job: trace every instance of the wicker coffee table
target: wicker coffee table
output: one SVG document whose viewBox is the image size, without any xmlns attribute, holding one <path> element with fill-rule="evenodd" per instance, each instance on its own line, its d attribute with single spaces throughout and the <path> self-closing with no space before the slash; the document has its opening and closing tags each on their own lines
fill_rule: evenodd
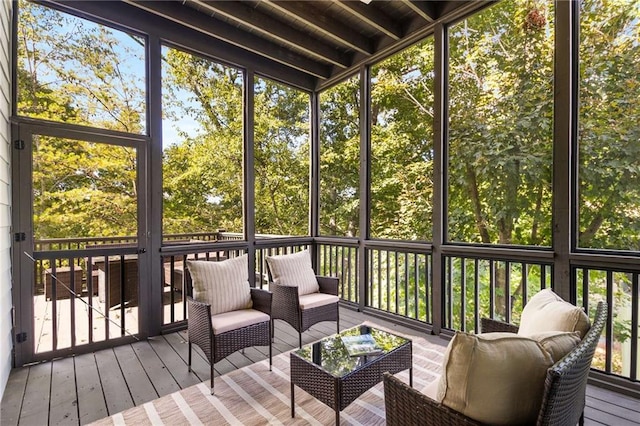
<svg viewBox="0 0 640 426">
<path fill-rule="evenodd" d="M 340 423 L 340 412 L 366 391 L 381 381 L 384 372 L 397 373 L 409 368 L 409 383 L 412 387 L 412 340 L 367 326 L 359 326 L 304 346 L 290 355 L 291 361 L 290 369 L 291 379 L 291 416 L 295 417 L 294 389 L 296 385 L 336 411 L 336 425 Z M 374 355 L 350 356 L 341 337 L 370 334 L 381 351 Z"/>
</svg>

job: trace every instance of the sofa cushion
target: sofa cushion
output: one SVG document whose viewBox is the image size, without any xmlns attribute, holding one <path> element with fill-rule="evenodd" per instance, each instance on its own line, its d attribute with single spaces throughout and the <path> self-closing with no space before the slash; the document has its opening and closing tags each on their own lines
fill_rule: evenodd
<svg viewBox="0 0 640 426">
<path fill-rule="evenodd" d="M 554 362 L 557 362 L 571 351 L 577 347 L 581 340 L 579 332 L 562 332 L 551 331 L 547 332 L 542 332 L 529 335 L 528 337 L 539 342 L 542 346 L 551 356 Z"/>
<path fill-rule="evenodd" d="M 334 304 L 339 302 L 338 296 L 321 293 L 309 293 L 311 294 L 306 294 L 299 297 L 299 305 L 301 310 L 311 309 L 314 308 L 330 304 Z"/>
<path fill-rule="evenodd" d="M 194 300 L 211 304 L 211 314 L 214 315 L 235 310 L 251 308 L 252 302 L 248 280 L 248 258 L 246 254 L 241 256 L 217 262 L 205 261 L 187 260 L 187 266 L 192 278 Z"/>
<path fill-rule="evenodd" d="M 435 401 L 440 401 L 438 398 L 438 390 L 439 388 L 440 376 L 425 386 L 424 388 L 420 390 L 420 392 L 431 399 Z"/>
<path fill-rule="evenodd" d="M 446 351 L 443 366 L 443 370 L 438 389 L 437 400 L 446 406 L 482 423 L 498 425 L 535 423 L 541 405 L 547 369 L 553 364 L 552 358 L 539 343 L 534 340 L 512 333 L 490 333 L 477 335 L 458 332 L 451 341 Z"/>
<path fill-rule="evenodd" d="M 314 293 L 319 291 L 319 285 L 315 273 L 312 268 L 310 254 L 308 250 L 304 250 L 296 253 L 276 256 L 270 256 L 266 258 L 273 281 L 275 285 L 292 286 L 297 287 L 299 295 Z"/>
<path fill-rule="evenodd" d="M 252 309 L 243 309 L 223 313 L 212 316 L 212 323 L 213 333 L 216 335 L 229 331 L 236 330 L 245 327 L 263 322 L 270 321 L 270 317 L 268 314 Z"/>
<path fill-rule="evenodd" d="M 572 332 L 576 331 L 580 332 L 580 337 L 584 337 L 590 327 L 590 323 L 588 317 L 583 309 L 565 301 L 557 295 L 550 289 L 544 289 L 533 296 L 525 306 L 522 313 L 518 334 L 526 336 L 541 332 L 554 331 Z"/>
</svg>

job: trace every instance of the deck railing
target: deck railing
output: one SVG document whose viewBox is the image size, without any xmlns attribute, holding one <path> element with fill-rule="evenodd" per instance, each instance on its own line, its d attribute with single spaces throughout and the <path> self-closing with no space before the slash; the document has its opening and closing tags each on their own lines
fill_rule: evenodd
<svg viewBox="0 0 640 426">
<path fill-rule="evenodd" d="M 359 265 L 358 261 L 359 249 L 356 242 L 350 243 L 323 243 L 315 246 L 319 256 L 318 267 L 318 275 L 338 277 L 340 279 L 339 290 L 339 294 L 342 300 L 355 304 L 359 303 L 360 298 L 359 289 L 358 269 Z"/>
<path fill-rule="evenodd" d="M 446 256 L 445 261 L 445 295 L 443 328 L 480 333 L 480 320 L 483 316 L 513 323 L 519 323 L 521 311 L 530 297 L 542 289 L 550 287 L 552 272 L 552 265 L 544 262 L 529 262 L 489 257 Z"/>
<path fill-rule="evenodd" d="M 432 303 L 431 254 L 427 251 L 423 252 L 409 249 L 392 249 L 382 247 L 378 248 L 369 246 L 367 250 L 367 269 L 368 279 L 365 286 L 366 294 L 366 306 L 372 308 L 399 316 L 413 319 L 426 323 L 432 323 L 431 309 Z"/>
<path fill-rule="evenodd" d="M 427 244 L 368 241 L 364 244 L 355 239 L 276 236 L 261 236 L 254 241 L 255 286 L 268 288 L 266 257 L 310 249 L 315 253 L 316 270 L 319 275 L 337 276 L 340 280 L 340 296 L 343 302 L 371 312 L 430 326 L 439 321 L 442 330 L 478 332 L 480 318 L 486 316 L 518 324 L 524 304 L 539 290 L 553 286 L 553 254 L 549 251 L 475 248 L 462 246 L 446 247 L 442 254 L 442 283 L 433 282 L 433 257 L 431 246 Z M 35 311 L 47 305 L 42 321 L 35 319 L 41 333 L 51 338 L 38 340 L 37 350 L 41 352 L 70 350 L 79 345 L 105 341 L 137 333 L 137 301 L 138 255 L 135 237 L 110 237 L 104 238 L 39 240 L 35 243 L 34 264 L 36 295 L 42 295 L 41 306 L 34 306 Z M 577 255 L 572 258 L 572 301 L 585 308 L 591 318 L 597 301 L 604 300 L 609 304 L 609 321 L 594 361 L 594 367 L 605 372 L 639 381 L 640 315 L 640 265 L 636 262 L 621 261 L 617 264 L 607 257 Z M 183 326 L 186 316 L 186 295 L 191 293 L 191 281 L 184 267 L 187 259 L 222 260 L 248 252 L 248 243 L 239 233 L 208 233 L 176 234 L 164 238 L 165 244 L 162 249 L 163 326 Z M 434 312 L 440 311 L 442 318 L 434 318 Z M 136 289 L 136 294 L 130 294 L 129 285 Z M 75 302 L 69 290 L 77 293 Z M 59 279 L 63 286 L 54 285 Z"/>
<path fill-rule="evenodd" d="M 603 371 L 635 380 L 639 380 L 640 363 L 638 352 L 640 348 L 639 323 L 640 311 L 639 302 L 640 294 L 639 281 L 640 273 L 637 262 L 616 266 L 597 266 L 598 261 L 591 261 L 589 265 L 585 265 L 581 258 L 574 263 L 573 271 L 577 304 L 585 309 L 592 319 L 598 301 L 605 301 L 609 306 L 607 323 L 599 346 L 594 357 L 594 367 Z"/>
<path fill-rule="evenodd" d="M 111 340 L 133 338 L 138 332 L 138 255 L 135 247 L 117 247 L 109 247 L 85 250 L 61 250 L 34 252 L 32 258 L 36 274 L 34 278 L 36 285 L 33 302 L 34 324 L 34 361 L 49 359 L 53 356 L 62 356 L 76 353 L 76 347 L 98 344 L 103 346 Z"/>
</svg>

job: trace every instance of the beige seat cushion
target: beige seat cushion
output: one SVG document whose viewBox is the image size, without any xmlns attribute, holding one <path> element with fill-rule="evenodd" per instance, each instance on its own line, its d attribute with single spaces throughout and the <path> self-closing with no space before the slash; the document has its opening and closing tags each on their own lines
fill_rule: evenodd
<svg viewBox="0 0 640 426">
<path fill-rule="evenodd" d="M 227 312 L 212 316 L 212 325 L 214 334 L 218 335 L 225 332 L 234 330 L 267 321 L 270 321 L 270 317 L 266 313 L 252 309 L 244 309 Z"/>
<path fill-rule="evenodd" d="M 527 336 L 528 337 L 539 342 L 542 346 L 551 356 L 554 362 L 557 362 L 571 351 L 577 347 L 581 340 L 579 332 L 562 332 L 551 331 L 538 333 Z"/>
<path fill-rule="evenodd" d="M 248 280 L 248 255 L 243 255 L 238 257 L 216 262 L 187 260 L 187 266 L 192 278 L 194 299 L 211 305 L 211 314 L 214 315 L 235 310 L 251 308 L 252 302 Z"/>
<path fill-rule="evenodd" d="M 550 289 L 544 289 L 533 296 L 525 306 L 522 313 L 518 334 L 525 336 L 548 331 L 579 332 L 581 338 L 585 336 L 590 327 L 589 319 L 585 312 L 580 308 L 563 300 Z"/>
<path fill-rule="evenodd" d="M 277 256 L 270 256 L 266 258 L 273 280 L 275 285 L 291 286 L 298 287 L 298 294 L 302 295 L 319 292 L 319 285 L 315 273 L 312 268 L 310 254 L 308 250 L 305 250 L 295 253 Z"/>
<path fill-rule="evenodd" d="M 439 401 L 438 398 L 438 391 L 439 387 L 440 377 L 438 377 L 423 388 L 420 392 L 431 399 L 435 401 Z"/>
<path fill-rule="evenodd" d="M 299 297 L 299 305 L 302 310 L 310 309 L 325 305 L 338 303 L 339 299 L 338 296 L 321 293 L 311 293 Z"/>
<path fill-rule="evenodd" d="M 460 332 L 455 335 L 446 351 L 443 366 L 443 373 L 439 383 L 437 400 L 446 406 L 480 422 L 494 425 L 525 424 L 535 423 L 541 405 L 545 379 L 547 370 L 553 363 L 552 358 L 537 341 L 512 333 L 491 333 L 474 335 Z"/>
</svg>

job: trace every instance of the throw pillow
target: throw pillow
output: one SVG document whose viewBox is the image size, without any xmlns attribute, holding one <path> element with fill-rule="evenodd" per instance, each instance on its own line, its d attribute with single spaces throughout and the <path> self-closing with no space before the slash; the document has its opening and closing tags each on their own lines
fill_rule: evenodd
<svg viewBox="0 0 640 426">
<path fill-rule="evenodd" d="M 541 332 L 554 331 L 572 332 L 576 331 L 580 332 L 580 337 L 584 337 L 590 327 L 590 323 L 587 315 L 582 309 L 572 304 L 565 301 L 557 295 L 550 289 L 544 289 L 533 296 L 525 306 L 522 313 L 518 334 L 525 336 Z"/>
<path fill-rule="evenodd" d="M 298 287 L 298 294 L 303 295 L 318 292 L 319 287 L 315 273 L 312 268 L 310 254 L 308 250 L 304 250 L 296 253 L 267 257 L 266 259 L 275 285 L 291 286 Z"/>
<path fill-rule="evenodd" d="M 581 340 L 579 332 L 562 332 L 551 331 L 547 332 L 537 333 L 527 336 L 530 338 L 539 342 L 542 346 L 551 356 L 554 362 L 557 362 L 571 351 L 577 347 Z"/>
<path fill-rule="evenodd" d="M 551 357 L 537 341 L 512 333 L 490 333 L 477 335 L 458 332 L 448 346 L 443 363 L 443 373 L 439 383 L 437 399 L 444 405 L 482 423 L 496 425 L 521 424 L 535 424 L 541 404 L 547 370 L 553 363 Z"/>
<path fill-rule="evenodd" d="M 211 314 L 213 315 L 236 310 L 252 308 L 252 302 L 248 280 L 248 258 L 246 254 L 238 257 L 216 262 L 208 261 L 187 260 L 187 266 L 192 278 L 194 300 L 211 304 Z"/>
</svg>

